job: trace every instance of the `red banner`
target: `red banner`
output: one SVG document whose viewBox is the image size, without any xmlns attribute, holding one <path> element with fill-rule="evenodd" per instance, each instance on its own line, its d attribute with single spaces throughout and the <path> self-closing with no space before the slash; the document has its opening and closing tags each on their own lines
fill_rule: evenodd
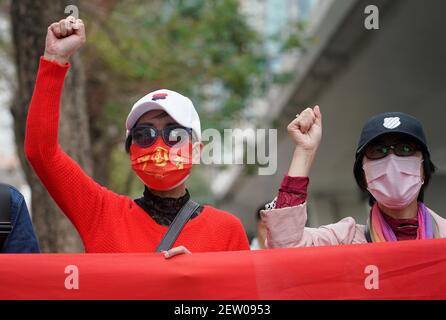
<svg viewBox="0 0 446 320">
<path fill-rule="evenodd" d="M 213 299 L 230 300 L 249 299 L 441 299 L 446 299 L 446 239 L 325 247 L 213 253 L 200 253 L 178 256 L 166 261 L 161 254 L 6 254 L 0 255 L 0 299 Z"/>
</svg>

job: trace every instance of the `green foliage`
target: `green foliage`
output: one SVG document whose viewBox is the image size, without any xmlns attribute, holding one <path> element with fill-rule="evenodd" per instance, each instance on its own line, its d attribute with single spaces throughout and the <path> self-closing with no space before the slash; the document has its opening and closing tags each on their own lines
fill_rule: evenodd
<svg viewBox="0 0 446 320">
<path fill-rule="evenodd" d="M 261 54 L 262 39 L 247 25 L 245 17 L 240 14 L 238 0 L 172 0 L 168 1 L 127 1 L 118 3 L 105 21 L 99 22 L 92 15 L 88 22 L 98 26 L 94 28 L 88 28 L 88 46 L 101 60 L 107 73 L 107 83 L 109 95 L 104 105 L 105 111 L 99 123 L 106 131 L 113 127 L 122 132 L 122 127 L 126 114 L 136 99 L 155 89 L 166 88 L 183 93 L 192 99 L 201 117 L 203 129 L 210 127 L 220 129 L 230 127 L 233 120 L 239 118 L 256 81 L 262 77 L 265 59 Z M 125 186 L 131 185 L 131 194 L 138 182 L 129 182 L 128 174 L 122 168 L 128 155 L 123 152 L 122 145 L 117 145 L 112 155 L 112 170 L 110 180 L 111 187 L 115 190 L 125 192 Z M 210 193 L 207 179 L 199 174 L 199 170 L 194 170 L 189 182 L 190 188 L 196 190 L 198 194 Z M 204 107 L 211 102 L 212 108 Z"/>
<path fill-rule="evenodd" d="M 203 0 L 186 1 L 182 0 L 173 0 L 164 2 L 156 1 L 148 3 L 144 1 L 130 1 L 118 5 L 102 27 L 89 36 L 89 42 L 95 46 L 98 52 L 117 79 L 125 79 L 128 83 L 134 82 L 137 89 L 136 94 L 142 95 L 152 90 L 165 87 L 182 93 L 189 96 L 196 102 L 198 109 L 207 99 L 201 88 L 217 82 L 222 85 L 218 89 L 231 98 L 221 100 L 217 107 L 218 113 L 223 112 L 234 114 L 243 108 L 245 100 L 252 91 L 253 80 L 261 76 L 264 59 L 257 49 L 261 44 L 259 37 L 246 23 L 244 18 L 238 11 L 238 0 L 207 1 Z"/>
<path fill-rule="evenodd" d="M 266 54 L 264 48 L 265 40 L 247 24 L 247 20 L 240 12 L 238 0 L 130 0 L 118 2 L 105 19 L 98 19 L 93 11 L 87 23 L 96 27 L 87 27 L 87 44 L 95 59 L 99 58 L 107 76 L 106 84 L 108 94 L 104 109 L 104 113 L 97 123 L 107 132 L 112 127 L 115 132 L 123 132 L 123 126 L 126 114 L 137 99 L 151 91 L 162 88 L 166 88 L 180 92 L 193 100 L 201 119 L 203 129 L 210 128 L 222 129 L 233 127 L 233 122 L 239 120 L 249 98 L 255 92 L 265 89 Z M 138 195 L 141 184 L 132 172 L 124 170 L 123 167 L 129 168 L 128 155 L 123 152 L 123 138 L 117 142 L 113 151 L 110 178 L 111 188 L 117 191 Z M 200 168 L 195 168 L 187 184 L 195 196 L 202 195 L 202 202 L 212 202 L 205 196 L 210 194 L 209 186 L 210 180 Z M 299 36 L 285 40 L 283 50 L 292 49 L 299 45 Z M 273 75 L 276 82 L 284 82 L 289 79 L 289 75 Z"/>
<path fill-rule="evenodd" d="M 281 52 L 286 52 L 294 49 L 298 49 L 303 51 L 310 45 L 317 41 L 315 37 L 308 36 L 306 33 L 307 22 L 297 21 L 290 26 L 290 31 L 287 36 L 281 39 Z"/>
</svg>

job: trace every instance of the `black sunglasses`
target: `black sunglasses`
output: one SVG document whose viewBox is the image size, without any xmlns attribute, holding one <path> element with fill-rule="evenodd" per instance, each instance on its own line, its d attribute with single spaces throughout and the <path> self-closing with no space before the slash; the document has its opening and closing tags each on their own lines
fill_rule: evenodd
<svg viewBox="0 0 446 320">
<path fill-rule="evenodd" d="M 131 129 L 131 133 L 132 141 L 141 147 L 146 148 L 150 146 L 155 143 L 156 140 L 160 135 L 164 141 L 168 146 L 173 147 L 179 147 L 182 145 L 192 137 L 192 129 L 181 126 L 176 124 L 167 126 L 162 129 L 158 129 L 150 125 L 146 124 L 141 124 Z"/>
<path fill-rule="evenodd" d="M 378 144 L 374 144 L 367 147 L 365 151 L 365 155 L 368 159 L 375 160 L 385 158 L 390 152 L 390 150 L 393 150 L 394 154 L 401 157 L 407 157 L 415 155 L 416 152 L 419 151 L 419 147 L 416 144 L 408 142 L 403 143 L 399 143 L 391 145 Z"/>
</svg>

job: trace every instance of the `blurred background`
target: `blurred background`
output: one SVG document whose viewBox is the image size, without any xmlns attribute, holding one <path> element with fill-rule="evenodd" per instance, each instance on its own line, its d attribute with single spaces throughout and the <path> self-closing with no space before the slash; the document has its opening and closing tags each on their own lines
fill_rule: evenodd
<svg viewBox="0 0 446 320">
<path fill-rule="evenodd" d="M 256 233 L 256 208 L 275 197 L 281 180 L 289 165 L 293 147 L 286 135 L 286 126 L 302 109 L 319 103 L 324 117 L 324 137 L 310 178 L 308 226 L 316 226 L 333 222 L 350 215 L 364 223 L 369 209 L 354 182 L 352 171 L 356 145 L 362 125 L 369 116 L 386 111 L 403 111 L 416 116 L 424 124 L 433 160 L 438 169 L 427 192 L 427 205 L 445 217 L 446 205 L 442 198 L 446 185 L 446 148 L 443 122 L 446 116 L 446 45 L 443 40 L 446 32 L 446 2 L 442 0 L 196 0 L 107 1 L 103 0 L 75 1 L 47 0 L 0 0 L 0 181 L 16 185 L 26 196 L 43 250 L 49 252 L 74 252 L 83 250 L 81 243 L 73 227 L 58 210 L 23 158 L 23 144 L 26 116 L 40 57 L 43 53 L 46 30 L 50 23 L 68 16 L 64 11 L 67 5 L 75 5 L 86 24 L 87 44 L 72 60 L 63 98 L 60 141 L 64 148 L 98 182 L 119 193 L 139 198 L 144 187 L 131 170 L 128 155 L 124 152 L 125 119 L 132 105 L 138 98 L 155 89 L 168 88 L 190 96 L 199 112 L 203 128 L 278 128 L 278 170 L 274 176 L 258 176 L 258 165 L 197 165 L 187 185 L 194 199 L 230 211 L 241 219 L 250 237 Z M 370 3 L 379 7 L 379 30 L 368 30 L 364 27 L 365 9 Z"/>
</svg>

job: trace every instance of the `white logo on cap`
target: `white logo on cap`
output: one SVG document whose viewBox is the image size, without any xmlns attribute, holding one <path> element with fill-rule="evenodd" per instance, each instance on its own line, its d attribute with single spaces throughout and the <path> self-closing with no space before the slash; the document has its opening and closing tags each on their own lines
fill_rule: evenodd
<svg viewBox="0 0 446 320">
<path fill-rule="evenodd" d="M 389 118 L 385 118 L 384 121 L 383 126 L 388 129 L 394 129 L 400 126 L 401 124 L 400 118 L 398 117 L 393 117 Z"/>
</svg>

